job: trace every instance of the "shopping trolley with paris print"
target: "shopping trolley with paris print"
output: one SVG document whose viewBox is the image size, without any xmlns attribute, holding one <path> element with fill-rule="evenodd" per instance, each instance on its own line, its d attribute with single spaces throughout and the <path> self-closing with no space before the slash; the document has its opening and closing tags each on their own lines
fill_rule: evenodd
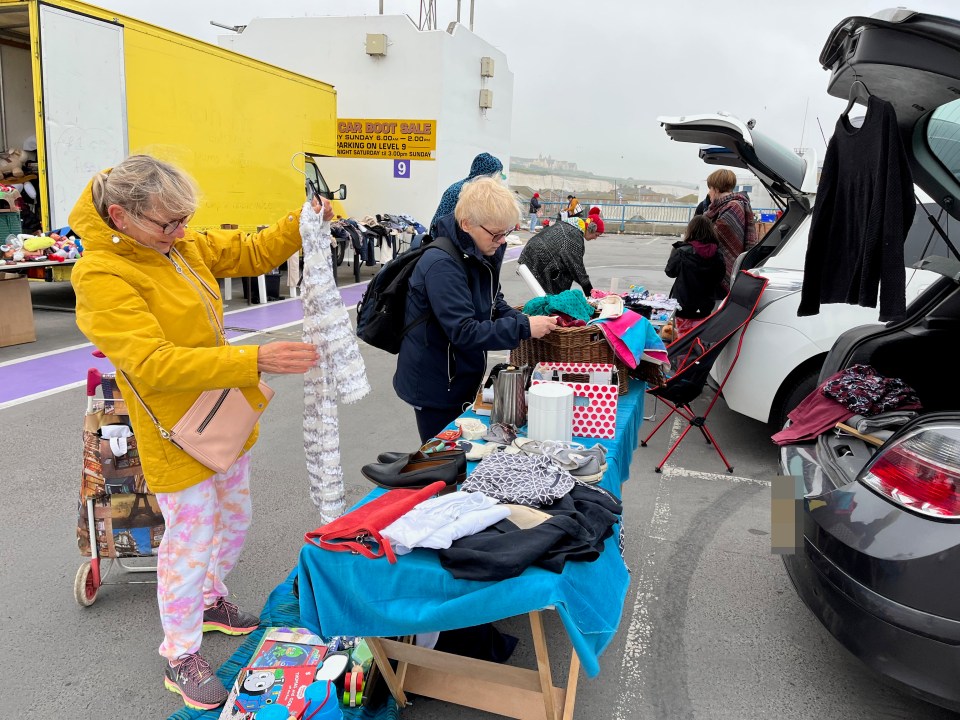
<svg viewBox="0 0 960 720">
<path fill-rule="evenodd" d="M 132 433 L 125 404 L 118 391 L 115 376 L 92 368 L 87 374 L 87 403 L 83 431 L 83 465 L 78 510 L 77 540 L 81 554 L 88 559 L 78 569 L 75 584 L 75 598 L 82 607 L 92 605 L 97 599 L 100 588 L 104 585 L 136 583 L 156 583 L 155 579 L 141 579 L 144 573 L 156 573 L 156 564 L 145 565 L 129 561 L 134 558 L 155 557 L 164 533 L 164 521 L 155 496 L 148 492 L 140 463 L 136 440 Z M 107 581 L 115 565 L 119 565 L 124 574 Z M 91 527 L 96 540 L 91 543 Z"/>
</svg>

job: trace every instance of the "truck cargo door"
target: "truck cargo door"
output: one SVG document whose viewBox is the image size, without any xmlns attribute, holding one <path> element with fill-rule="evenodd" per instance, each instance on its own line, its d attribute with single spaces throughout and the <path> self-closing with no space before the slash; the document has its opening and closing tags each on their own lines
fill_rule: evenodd
<svg viewBox="0 0 960 720">
<path fill-rule="evenodd" d="M 95 173 L 122 160 L 127 155 L 126 104 L 122 26 L 46 5 L 40 4 L 40 52 L 46 164 L 46 179 L 52 229 L 66 226 L 69 213 L 86 184 Z"/>
</svg>

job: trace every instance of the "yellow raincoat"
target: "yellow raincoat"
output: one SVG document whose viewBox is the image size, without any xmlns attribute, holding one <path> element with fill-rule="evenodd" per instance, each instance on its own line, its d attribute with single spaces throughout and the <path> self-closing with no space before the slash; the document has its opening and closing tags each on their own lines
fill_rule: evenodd
<svg viewBox="0 0 960 720">
<path fill-rule="evenodd" d="M 300 248 L 299 211 L 291 212 L 274 225 L 253 236 L 234 230 L 213 230 L 202 233 L 188 229 L 174 247 L 203 283 L 177 261 L 109 227 L 96 211 L 89 183 L 69 216 L 70 225 L 83 241 L 84 254 L 72 271 L 71 280 L 76 293 L 76 316 L 79 329 L 114 365 L 128 375 L 143 399 L 168 431 L 205 390 L 239 387 L 254 407 L 265 400 L 258 388 L 258 345 L 223 345 L 213 312 L 222 320 L 223 310 L 216 277 L 254 277 L 282 264 Z M 209 478 L 215 473 L 163 438 L 118 371 L 116 379 L 127 406 L 148 487 L 153 494 L 179 491 Z M 256 427 L 244 446 L 244 453 L 255 443 L 258 434 Z"/>
</svg>

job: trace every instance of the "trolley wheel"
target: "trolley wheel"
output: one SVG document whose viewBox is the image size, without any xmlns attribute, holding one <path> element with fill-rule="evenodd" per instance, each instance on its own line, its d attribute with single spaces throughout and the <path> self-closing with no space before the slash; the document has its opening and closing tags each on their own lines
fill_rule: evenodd
<svg viewBox="0 0 960 720">
<path fill-rule="evenodd" d="M 91 606 L 96 601 L 100 587 L 95 582 L 90 561 L 83 563 L 79 568 L 75 580 L 74 588 L 75 598 L 78 604 L 85 607 Z"/>
</svg>

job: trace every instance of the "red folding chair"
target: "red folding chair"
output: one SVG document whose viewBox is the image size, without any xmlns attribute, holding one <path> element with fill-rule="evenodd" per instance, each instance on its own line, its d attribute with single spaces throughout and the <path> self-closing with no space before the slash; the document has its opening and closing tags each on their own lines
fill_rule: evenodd
<svg viewBox="0 0 960 720">
<path fill-rule="evenodd" d="M 675 413 L 687 420 L 687 426 L 655 468 L 656 472 L 661 472 L 663 466 L 692 428 L 696 427 L 702 434 L 706 442 L 714 447 L 729 472 L 734 470 L 707 426 L 707 419 L 739 357 L 743 341 L 743 334 L 755 314 L 762 294 L 769 280 L 742 270 L 737 276 L 727 296 L 719 308 L 702 323 L 682 336 L 667 347 L 672 373 L 663 386 L 648 388 L 647 393 L 663 401 L 671 409 L 641 444 L 645 448 L 648 442 Z M 739 332 L 739 338 L 736 353 L 703 415 L 697 415 L 690 404 L 703 393 L 711 369 L 721 350 Z"/>
</svg>

